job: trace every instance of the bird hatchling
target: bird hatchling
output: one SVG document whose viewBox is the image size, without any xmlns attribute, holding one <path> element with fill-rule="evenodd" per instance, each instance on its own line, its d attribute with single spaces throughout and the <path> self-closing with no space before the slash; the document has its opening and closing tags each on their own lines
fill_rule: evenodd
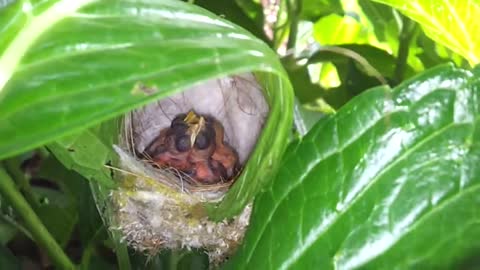
<svg viewBox="0 0 480 270">
<path fill-rule="evenodd" d="M 212 116 L 198 115 L 193 110 L 186 114 L 179 114 L 172 121 L 170 127 L 161 130 L 157 136 L 144 151 L 143 156 L 151 160 L 155 166 L 162 168 L 172 168 L 180 172 L 198 184 L 215 184 L 232 180 L 239 170 L 239 162 L 237 153 L 232 147 L 225 142 L 223 125 Z"/>
</svg>

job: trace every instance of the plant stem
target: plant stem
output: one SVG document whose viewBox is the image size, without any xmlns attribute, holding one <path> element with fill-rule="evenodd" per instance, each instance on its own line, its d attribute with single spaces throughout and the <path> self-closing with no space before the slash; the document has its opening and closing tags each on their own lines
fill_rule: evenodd
<svg viewBox="0 0 480 270">
<path fill-rule="evenodd" d="M 91 269 L 90 264 L 93 253 L 94 255 L 96 241 L 101 237 L 105 229 L 102 225 L 101 227 L 97 229 L 93 236 L 88 242 L 88 243 L 84 249 L 82 256 L 80 265 L 79 270 L 86 270 Z"/>
<path fill-rule="evenodd" d="M 287 9 L 289 14 L 290 26 L 290 32 L 288 37 L 287 46 L 287 51 L 295 48 L 296 44 L 299 18 L 302 7 L 301 5 L 301 1 L 293 0 L 288 0 L 287 3 Z"/>
<path fill-rule="evenodd" d="M 118 236 L 112 236 L 113 240 L 115 244 L 115 251 L 119 268 L 121 270 L 130 270 L 131 268 L 127 245 L 123 242 L 120 241 Z"/>
<path fill-rule="evenodd" d="M 315 54 L 322 51 L 326 51 L 338 54 L 350 58 L 355 61 L 360 65 L 370 74 L 376 78 L 380 83 L 384 85 L 388 85 L 388 82 L 376 68 L 368 62 L 368 60 L 361 55 L 354 51 L 349 49 L 336 46 L 321 46 L 310 58 L 308 63 L 316 63 L 315 58 Z"/>
<path fill-rule="evenodd" d="M 412 39 L 415 33 L 417 28 L 417 24 L 413 21 L 402 15 L 403 21 L 403 25 L 402 30 L 399 36 L 399 46 L 397 56 L 396 67 L 395 65 L 394 75 L 393 79 L 395 84 L 399 83 L 403 80 L 407 64 L 408 57 L 410 45 Z"/>
<path fill-rule="evenodd" d="M 20 169 L 20 163 L 15 158 L 11 158 L 4 161 L 4 166 L 8 174 L 14 179 L 26 200 L 34 210 L 38 209 L 38 202 L 31 188 L 29 181 L 25 175 Z"/>
<path fill-rule="evenodd" d="M 126 243 L 121 241 L 121 235 L 119 231 L 113 230 L 108 230 L 109 236 L 112 241 L 114 245 L 115 252 L 117 259 L 118 266 L 120 270 L 131 270 L 131 265 L 128 250 Z M 102 202 L 107 201 L 107 195 L 105 191 L 101 189 L 99 185 L 90 181 L 90 187 L 97 209 L 104 224 L 107 226 L 110 222 L 108 219 L 112 217 L 113 213 L 111 213 L 108 207 L 103 211 Z"/>
<path fill-rule="evenodd" d="M 272 26 L 273 35 L 272 38 L 272 48 L 276 51 L 280 48 L 285 37 L 286 30 L 288 27 L 288 22 L 289 18 L 287 18 L 287 21 L 282 21 L 280 20 L 281 16 L 281 14 L 283 14 L 285 8 L 288 8 L 282 4 L 283 2 L 278 0 L 272 5 L 278 5 L 278 9 L 275 15 L 276 19 Z"/>
<path fill-rule="evenodd" d="M 44 248 L 52 260 L 52 261 L 58 269 L 75 269 L 73 264 L 42 223 L 25 199 L 16 188 L 14 183 L 3 167 L 0 167 L 0 192 L 9 202 L 23 220 L 24 224 L 38 244 Z"/>
</svg>

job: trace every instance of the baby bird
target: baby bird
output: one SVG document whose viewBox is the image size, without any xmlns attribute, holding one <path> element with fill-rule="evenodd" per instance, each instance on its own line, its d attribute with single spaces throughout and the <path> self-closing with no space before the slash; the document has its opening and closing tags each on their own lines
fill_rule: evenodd
<svg viewBox="0 0 480 270">
<path fill-rule="evenodd" d="M 212 117 L 208 117 L 199 116 L 192 111 L 187 114 L 180 114 L 173 119 L 170 127 L 161 131 L 159 135 L 145 150 L 144 155 L 150 157 L 158 167 L 172 167 L 181 171 L 202 184 L 213 184 L 231 179 L 237 171 L 238 165 L 238 156 L 233 148 L 224 142 L 224 130 L 222 124 Z"/>
</svg>

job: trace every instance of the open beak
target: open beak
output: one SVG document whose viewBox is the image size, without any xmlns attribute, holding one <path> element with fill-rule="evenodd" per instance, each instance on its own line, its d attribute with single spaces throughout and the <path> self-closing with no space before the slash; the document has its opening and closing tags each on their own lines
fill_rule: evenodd
<svg viewBox="0 0 480 270">
<path fill-rule="evenodd" d="M 197 137 L 201 130 L 203 129 L 205 125 L 205 121 L 204 117 L 200 116 L 200 117 L 194 112 L 193 111 L 189 111 L 189 112 L 186 117 L 185 116 L 184 122 L 186 122 L 188 126 L 188 131 L 190 135 L 190 146 L 193 147 Z"/>
</svg>

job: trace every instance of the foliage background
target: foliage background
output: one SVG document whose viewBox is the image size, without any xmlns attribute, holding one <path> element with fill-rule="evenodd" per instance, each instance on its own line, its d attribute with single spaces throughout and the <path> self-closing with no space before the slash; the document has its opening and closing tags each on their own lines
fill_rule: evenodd
<svg viewBox="0 0 480 270">
<path fill-rule="evenodd" d="M 480 266 L 479 219 L 479 132 L 478 128 L 479 96 L 476 65 L 480 56 L 478 37 L 480 9 L 478 1 L 313 0 L 259 1 L 240 0 L 224 1 L 197 0 L 190 4 L 172 1 L 124 1 L 87 6 L 90 1 L 78 1 L 80 10 L 96 19 L 96 24 L 79 16 L 43 12 L 64 1 L 5 1 L 0 1 L 0 73 L 13 75 L 6 85 L 0 77 L 0 138 L 1 158 L 0 269 L 34 269 L 71 267 L 72 262 L 84 269 L 208 269 L 208 262 L 202 251 L 164 251 L 150 258 L 128 249 L 108 234 L 98 213 L 89 179 L 104 179 L 101 185 L 109 186 L 109 170 L 98 168 L 111 158 L 108 153 L 86 157 L 79 154 L 108 147 L 112 140 L 98 135 L 112 132 L 112 117 L 205 78 L 250 70 L 263 71 L 262 80 L 271 93 L 277 94 L 276 117 L 270 120 L 266 132 L 271 135 L 278 129 L 290 133 L 289 120 L 282 120 L 280 111 L 295 118 L 295 128 L 286 155 L 281 159 L 282 146 L 273 147 L 281 168 L 276 176 L 242 194 L 240 204 L 228 200 L 210 214 L 218 219 L 229 215 L 263 189 L 256 199 L 251 228 L 240 251 L 225 267 L 235 269 L 257 267 L 268 269 L 303 268 L 411 268 L 475 268 Z M 131 87 L 103 88 L 97 86 L 123 86 L 122 76 L 132 76 L 134 81 L 148 73 L 147 83 L 166 86 L 153 96 L 131 95 Z M 240 26 L 231 29 L 222 25 L 215 16 L 192 5 L 197 5 Z M 192 16 L 177 20 L 178 26 L 161 19 L 180 11 Z M 126 13 L 127 8 L 140 6 L 158 12 L 153 15 Z M 140 54 L 115 49 L 132 42 L 140 48 Z M 69 44 L 109 44 L 105 47 L 69 48 Z M 197 27 L 193 13 L 213 20 Z M 295 95 L 294 111 L 289 101 L 290 83 Z M 229 39 L 231 33 L 246 35 L 246 40 Z M 251 57 L 249 50 L 262 51 L 263 57 Z M 146 70 L 140 70 L 132 63 L 147 62 Z M 264 168 L 262 164 L 248 164 L 252 171 Z M 94 69 L 107 75 L 100 77 L 87 70 Z M 221 68 L 208 61 L 214 57 L 221 63 Z M 45 24 L 27 24 L 33 18 Z M 255 180 L 246 176 L 243 181 L 247 184 Z M 152 36 L 160 28 L 161 38 Z M 82 149 L 76 157 L 71 149 Z M 73 56 L 76 66 L 66 60 Z M 42 222 L 49 233 L 40 230 Z M 68 90 L 58 91 L 52 84 Z"/>
</svg>

